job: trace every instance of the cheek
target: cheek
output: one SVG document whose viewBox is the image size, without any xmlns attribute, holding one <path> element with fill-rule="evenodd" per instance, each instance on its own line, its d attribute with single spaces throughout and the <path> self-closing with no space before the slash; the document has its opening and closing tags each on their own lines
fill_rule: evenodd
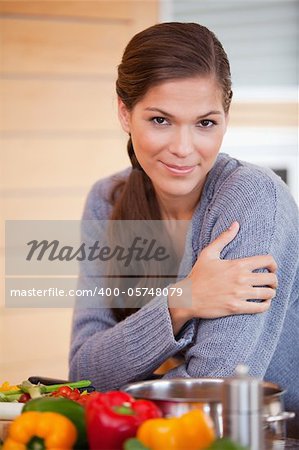
<svg viewBox="0 0 299 450">
<path fill-rule="evenodd" d="M 165 144 L 165 140 L 161 134 L 154 133 L 149 131 L 141 133 L 139 133 L 136 135 L 133 143 L 136 154 L 139 154 L 141 157 L 147 155 L 154 155 L 162 150 Z"/>
<path fill-rule="evenodd" d="M 213 134 L 202 137 L 201 141 L 200 141 L 198 146 L 202 154 L 207 157 L 207 158 L 212 157 L 219 152 L 222 142 L 223 136 L 222 132 L 220 135 L 220 133 L 218 134 Z"/>
</svg>

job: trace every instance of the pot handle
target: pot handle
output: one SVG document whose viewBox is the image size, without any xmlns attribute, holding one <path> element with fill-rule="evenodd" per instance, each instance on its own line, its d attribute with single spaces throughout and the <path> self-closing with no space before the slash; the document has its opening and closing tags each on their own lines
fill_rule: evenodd
<svg viewBox="0 0 299 450">
<path fill-rule="evenodd" d="M 277 415 L 271 416 L 267 416 L 266 415 L 265 420 L 267 423 L 278 422 L 291 419 L 295 417 L 295 413 L 293 412 L 292 412 L 284 411 L 286 412 L 282 412 Z"/>
</svg>

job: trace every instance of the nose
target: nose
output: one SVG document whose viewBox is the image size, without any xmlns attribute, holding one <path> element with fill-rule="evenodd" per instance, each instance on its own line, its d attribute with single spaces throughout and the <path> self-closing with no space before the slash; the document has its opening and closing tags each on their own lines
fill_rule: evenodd
<svg viewBox="0 0 299 450">
<path fill-rule="evenodd" d="M 187 156 L 192 153 L 193 153 L 194 149 L 193 134 L 189 127 L 187 126 L 181 126 L 183 127 L 178 127 L 173 136 L 173 139 L 171 143 L 170 149 L 171 153 L 172 153 L 178 157 L 183 158 Z"/>
</svg>

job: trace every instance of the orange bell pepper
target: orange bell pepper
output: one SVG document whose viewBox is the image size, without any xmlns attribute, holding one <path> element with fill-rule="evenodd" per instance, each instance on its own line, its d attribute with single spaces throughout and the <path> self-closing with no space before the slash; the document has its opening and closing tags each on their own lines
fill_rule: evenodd
<svg viewBox="0 0 299 450">
<path fill-rule="evenodd" d="M 211 419 L 201 410 L 193 410 L 179 417 L 159 419 L 150 419 L 144 422 L 139 428 L 137 432 L 137 438 L 141 441 L 144 446 L 154 450 L 197 450 L 206 449 L 216 438 Z"/>
<path fill-rule="evenodd" d="M 52 412 L 47 412 L 29 411 L 23 413 L 14 420 L 10 426 L 8 436 L 3 445 L 2 450 L 24 450 L 37 448 L 43 450 L 71 450 L 77 438 L 77 430 L 73 423 L 66 417 L 60 414 Z"/>
</svg>

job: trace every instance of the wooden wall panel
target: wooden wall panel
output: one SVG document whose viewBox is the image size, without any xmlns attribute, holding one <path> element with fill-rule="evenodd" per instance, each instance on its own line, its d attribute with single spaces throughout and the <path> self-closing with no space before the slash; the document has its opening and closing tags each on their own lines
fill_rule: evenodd
<svg viewBox="0 0 299 450">
<path fill-rule="evenodd" d="M 5 301 L 5 295 L 4 297 L 5 287 L 4 279 L 5 277 L 5 266 L 4 249 L 0 247 L 0 276 L 2 281 L 0 287 L 0 368 L 1 366 L 1 360 L 2 362 L 1 356 L 2 352 L 1 351 L 1 346 L 3 345 L 4 337 L 4 335 L 2 339 L 1 335 L 1 331 L 3 328 L 3 309 Z M 1 242 L 3 242 L 3 238 L 5 233 L 5 223 L 2 221 L 0 221 L 0 230 Z"/>
<path fill-rule="evenodd" d="M 47 20 L 37 20 L 33 18 L 22 17 L 17 19 L 6 18 L 1 20 L 2 48 L 2 57 L 1 70 L 3 74 L 10 74 L 29 75 L 35 78 L 39 76 L 67 75 L 74 79 L 84 75 L 88 76 L 109 75 L 115 77 L 117 66 L 121 58 L 124 42 L 128 41 L 131 33 L 127 24 L 121 21 L 112 23 L 102 23 L 70 22 Z"/>
<path fill-rule="evenodd" d="M 261 102 L 257 103 L 251 102 L 234 102 L 233 100 L 230 113 L 230 126 L 265 127 L 285 127 L 298 126 L 298 105 L 295 103 L 285 103 Z"/>
<path fill-rule="evenodd" d="M 33 325 L 25 331 L 21 332 L 23 336 L 22 342 L 26 342 L 26 334 L 28 339 L 36 340 L 35 346 L 27 346 L 26 351 L 26 356 L 30 359 L 36 359 L 36 353 L 42 353 L 43 345 L 44 345 L 43 340 L 47 338 L 42 331 L 47 328 L 49 333 L 57 342 L 61 341 L 61 345 L 56 348 L 54 346 L 48 350 L 48 356 L 52 357 L 61 351 L 61 355 L 66 350 L 69 343 L 68 340 L 60 339 L 65 334 L 63 326 L 57 326 L 57 321 L 60 322 L 62 320 L 69 319 L 72 314 L 70 310 L 62 308 L 60 309 L 54 310 L 50 308 L 42 308 L 38 309 L 34 308 L 26 308 L 20 309 L 9 308 L 2 310 L 2 314 L 5 319 L 5 323 L 7 335 L 7 353 L 6 362 L 15 361 L 18 348 L 16 343 L 13 338 L 13 330 L 22 330 L 22 322 L 27 319 L 34 318 Z M 53 336 L 56 335 L 57 339 Z"/>
<path fill-rule="evenodd" d="M 5 355 L 3 358 L 4 362 L 1 366 L 1 380 L 8 380 L 12 383 L 19 383 L 31 376 L 34 375 L 49 377 L 63 380 L 67 379 L 68 369 L 68 362 L 65 351 L 60 355 L 56 354 L 53 358 L 47 356 L 46 352 L 49 346 L 45 341 L 43 341 L 45 345 L 42 352 L 35 352 L 35 358 L 30 360 L 24 354 L 24 359 L 22 358 L 17 359 L 8 363 L 5 360 Z M 58 349 L 60 345 L 60 341 L 53 340 L 52 347 L 57 346 Z M 65 327 L 65 323 L 69 323 L 71 320 L 66 319 L 62 325 Z M 17 354 L 20 354 L 22 350 L 19 347 Z M 69 331 L 69 326 L 66 329 L 66 336 Z"/>
<path fill-rule="evenodd" d="M 157 22 L 159 13 L 159 3 L 155 0 L 68 0 L 64 1 L 56 0 L 44 0 L 34 1 L 22 0 L 20 1 L 6 0 L 0 2 L 0 14 L 6 17 L 17 17 L 22 16 L 35 18 L 39 20 L 52 19 L 57 19 L 67 21 L 84 21 L 90 23 L 101 23 L 106 21 L 110 23 L 119 22 L 125 23 L 131 30 L 132 34 L 140 30 Z"/>
<path fill-rule="evenodd" d="M 62 146 L 60 139 L 11 139 L 6 141 L 2 159 L 3 166 L 7 168 L 3 172 L 1 181 L 3 194 L 11 192 L 16 193 L 21 197 L 26 196 L 26 192 L 32 192 L 36 190 L 46 189 L 60 190 L 71 188 L 91 186 L 96 180 L 122 169 L 129 164 L 126 149 L 126 137 L 120 133 L 120 137 L 96 139 L 65 139 Z"/>
<path fill-rule="evenodd" d="M 99 20 L 101 21 L 109 19 L 121 20 L 125 21 L 129 24 L 133 22 L 130 1 L 118 0 L 69 0 L 65 1 L 53 0 L 30 1 L 26 0 L 19 1 L 8 0 L 0 2 L 0 12 L 11 15 L 13 14 L 22 15 L 42 16 L 42 18 L 49 17 L 55 17 L 76 19 L 90 19 L 94 21 Z"/>
<path fill-rule="evenodd" d="M 96 180 L 128 166 L 126 151 L 126 137 L 118 124 L 115 88 L 116 68 L 119 63 L 124 48 L 131 36 L 141 29 L 156 23 L 158 16 L 158 4 L 157 0 L 125 1 L 61 1 L 57 0 L 21 1 L 0 1 L 0 163 L 1 222 L 0 227 L 0 266 L 4 280 L 4 220 L 80 219 L 88 191 Z M 15 384 L 33 374 L 66 378 L 72 310 L 36 310 L 32 309 L 12 310 L 4 308 L 4 283 L 0 285 L 0 376 Z"/>
<path fill-rule="evenodd" d="M 72 190 L 65 189 L 64 192 L 59 186 L 56 191 L 53 189 L 43 189 L 31 191 L 27 191 L 27 195 L 23 197 L 20 195 L 11 195 L 5 196 L 1 199 L 2 207 L 2 213 L 6 220 L 79 220 L 82 215 L 82 212 L 84 204 L 89 188 L 84 189 L 80 188 Z"/>
<path fill-rule="evenodd" d="M 70 337 L 70 330 L 72 311 L 68 309 L 36 309 L 32 308 L 24 309 L 7 309 L 1 308 L 0 312 L 2 319 L 2 325 L 0 333 L 1 342 L 5 341 L 5 351 L 3 351 L 5 359 L 1 368 L 1 376 L 3 380 L 7 379 L 13 382 L 19 382 L 32 375 L 40 375 L 58 378 L 65 378 L 67 375 L 67 368 L 68 364 L 66 356 L 68 352 Z M 49 346 L 49 338 L 52 342 Z"/>
<path fill-rule="evenodd" d="M 158 22 L 160 3 L 158 0 L 134 0 L 129 2 L 130 11 L 131 13 L 131 17 L 134 17 L 135 19 L 130 28 L 131 28 L 132 35 Z"/>
<path fill-rule="evenodd" d="M 120 129 L 117 117 L 116 98 L 113 84 L 109 81 L 79 81 L 67 80 L 63 81 L 55 80 L 5 80 L 1 82 L 0 93 L 2 104 L 2 114 L 0 128 L 1 132 L 35 131 L 39 132 L 58 131 L 87 131 Z"/>
</svg>

